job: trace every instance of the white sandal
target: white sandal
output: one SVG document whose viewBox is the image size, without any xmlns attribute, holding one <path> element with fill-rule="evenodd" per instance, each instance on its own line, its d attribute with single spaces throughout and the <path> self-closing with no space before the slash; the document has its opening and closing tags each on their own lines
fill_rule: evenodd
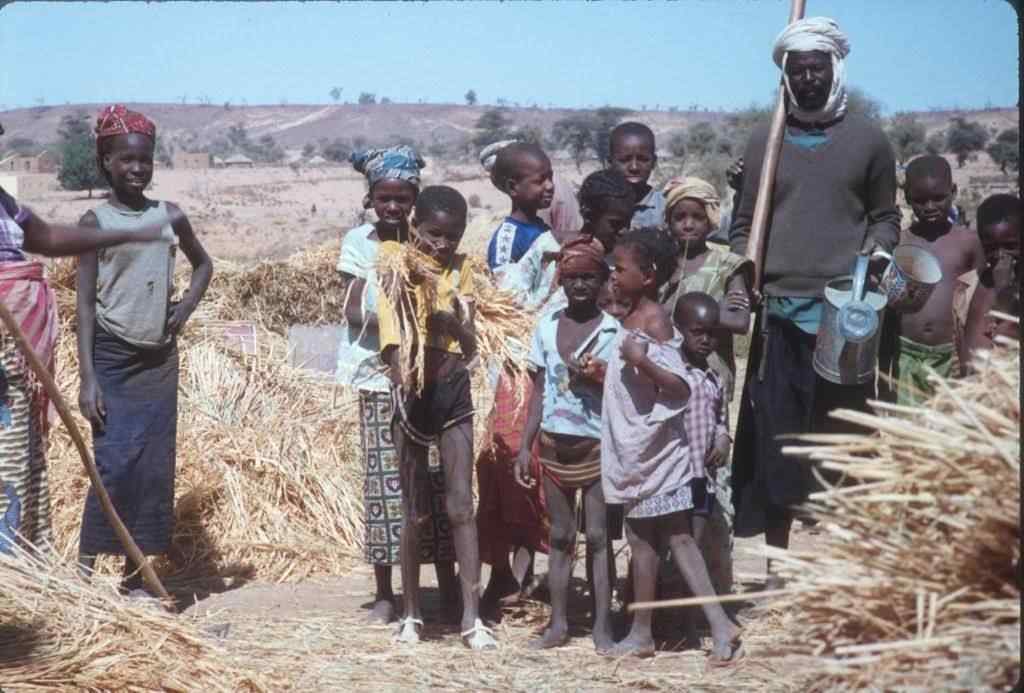
<svg viewBox="0 0 1024 693">
<path fill-rule="evenodd" d="M 494 637 L 494 633 L 492 629 L 484 625 L 481 619 L 477 618 L 472 628 L 461 633 L 461 637 L 464 644 L 469 648 L 473 650 L 486 650 L 497 649 L 498 643 Z"/>
<path fill-rule="evenodd" d="M 408 617 L 398 620 L 396 631 L 393 637 L 393 641 L 406 644 L 416 644 L 420 642 L 420 630 L 424 624 L 421 619 Z"/>
</svg>

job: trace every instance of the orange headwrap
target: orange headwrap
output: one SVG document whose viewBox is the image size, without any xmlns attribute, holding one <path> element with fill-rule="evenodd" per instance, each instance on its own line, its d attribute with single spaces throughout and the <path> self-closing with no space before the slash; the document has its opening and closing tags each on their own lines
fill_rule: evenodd
<svg viewBox="0 0 1024 693">
<path fill-rule="evenodd" d="M 608 267 L 605 261 L 605 252 L 603 244 L 590 235 L 577 235 L 569 239 L 562 245 L 558 267 L 559 274 L 572 270 L 583 272 L 607 272 Z"/>
</svg>

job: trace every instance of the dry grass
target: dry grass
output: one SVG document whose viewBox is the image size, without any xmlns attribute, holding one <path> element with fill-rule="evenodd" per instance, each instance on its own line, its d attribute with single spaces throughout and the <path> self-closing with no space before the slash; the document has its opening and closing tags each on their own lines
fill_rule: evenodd
<svg viewBox="0 0 1024 693">
<path fill-rule="evenodd" d="M 86 585 L 70 568 L 18 551 L 17 555 L 0 554 L 0 581 L 4 585 L 0 602 L 0 682 L 18 691 L 86 690 L 101 691 L 187 691 L 198 690 L 222 692 L 272 690 L 266 676 L 254 673 L 251 667 L 238 662 L 201 633 L 201 622 L 169 614 L 150 600 L 128 600 L 117 593 L 115 585 L 100 578 Z"/>
<path fill-rule="evenodd" d="M 831 489 L 812 498 L 813 508 L 825 527 L 824 546 L 814 553 L 772 552 L 795 592 L 770 608 L 787 616 L 785 651 L 813 659 L 814 690 L 1008 690 L 1019 676 L 1020 648 L 1020 376 L 1019 345 L 1002 345 L 980 363 L 978 373 L 962 381 L 935 380 L 938 392 L 924 407 L 881 406 L 878 416 L 846 411 L 838 416 L 878 431 L 868 435 L 820 436 L 801 452 L 823 462 L 825 467 L 860 480 L 862 484 Z"/>
</svg>

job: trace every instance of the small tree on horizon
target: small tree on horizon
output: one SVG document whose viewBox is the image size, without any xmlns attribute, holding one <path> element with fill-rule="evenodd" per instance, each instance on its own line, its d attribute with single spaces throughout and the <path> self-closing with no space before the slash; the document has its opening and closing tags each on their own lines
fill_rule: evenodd
<svg viewBox="0 0 1024 693">
<path fill-rule="evenodd" d="M 337 86 L 333 86 L 329 91 L 329 95 L 334 102 L 336 103 L 340 100 L 343 89 Z"/>
<path fill-rule="evenodd" d="M 700 156 L 706 156 L 711 154 L 716 151 L 718 140 L 718 134 L 712 124 L 706 121 L 701 121 L 690 127 L 686 137 L 686 150 L 691 153 Z"/>
<path fill-rule="evenodd" d="M 968 120 L 964 117 L 957 117 L 952 119 L 946 135 L 946 149 L 956 156 L 958 168 L 962 168 L 972 154 L 985 148 L 990 134 L 981 124 Z"/>
<path fill-rule="evenodd" d="M 468 106 L 475 106 L 477 103 L 477 95 L 474 89 L 469 89 L 464 96 L 465 101 Z"/>
<path fill-rule="evenodd" d="M 503 109 L 495 108 L 489 108 L 476 120 L 475 129 L 479 131 L 473 138 L 472 142 L 478 149 L 498 141 L 506 139 L 510 136 L 510 128 L 511 122 Z"/>
<path fill-rule="evenodd" d="M 581 171 L 582 162 L 586 159 L 589 152 L 595 149 L 594 130 L 594 120 L 586 115 L 571 115 L 556 121 L 552 128 L 552 139 L 558 146 L 566 149 L 572 157 L 578 171 Z"/>
<path fill-rule="evenodd" d="M 371 105 L 376 104 L 376 95 L 372 93 L 362 92 L 358 98 L 358 105 Z"/>
<path fill-rule="evenodd" d="M 1019 128 L 1011 128 L 1002 131 L 988 147 L 987 152 L 995 164 L 999 166 L 1001 172 L 1005 175 L 1008 167 L 1019 172 L 1020 150 Z"/>
<path fill-rule="evenodd" d="M 87 190 L 90 199 L 94 189 L 106 189 L 108 185 L 98 166 L 95 147 L 91 127 L 91 119 L 88 114 L 80 112 L 74 115 L 66 115 L 62 118 L 59 133 L 60 138 L 59 149 L 62 165 L 58 175 L 58 181 L 63 189 L 71 191 Z"/>
<path fill-rule="evenodd" d="M 891 143 L 897 160 L 901 165 L 916 156 L 924 152 L 926 147 L 926 128 L 913 114 L 897 114 L 891 120 L 885 131 Z"/>
</svg>

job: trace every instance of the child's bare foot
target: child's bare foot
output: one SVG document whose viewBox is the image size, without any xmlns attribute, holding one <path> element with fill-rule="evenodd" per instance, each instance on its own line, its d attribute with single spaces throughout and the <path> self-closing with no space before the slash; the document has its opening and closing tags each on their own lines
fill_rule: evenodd
<svg viewBox="0 0 1024 693">
<path fill-rule="evenodd" d="M 394 606 L 392 601 L 388 599 L 381 599 L 374 603 L 367 618 L 367 622 L 378 624 L 389 624 L 394 618 Z"/>
<path fill-rule="evenodd" d="M 528 642 L 527 647 L 533 650 L 540 650 L 556 648 L 563 646 L 568 643 L 569 639 L 567 626 L 559 626 L 557 627 L 549 625 L 543 632 L 540 637 L 534 639 Z"/>
<path fill-rule="evenodd" d="M 615 646 L 615 642 L 612 633 L 610 625 L 601 627 L 595 626 L 592 636 L 596 652 L 603 654 L 608 652 Z"/>
<path fill-rule="evenodd" d="M 631 634 L 625 639 L 617 643 L 604 653 L 613 657 L 632 656 L 640 658 L 654 657 L 655 652 L 655 644 L 652 637 L 641 638 Z"/>
<path fill-rule="evenodd" d="M 713 641 L 712 649 L 709 658 L 709 665 L 713 667 L 730 665 L 744 656 L 744 652 L 741 641 L 742 629 L 730 623 L 730 628 L 724 633 L 712 631 Z"/>
</svg>

